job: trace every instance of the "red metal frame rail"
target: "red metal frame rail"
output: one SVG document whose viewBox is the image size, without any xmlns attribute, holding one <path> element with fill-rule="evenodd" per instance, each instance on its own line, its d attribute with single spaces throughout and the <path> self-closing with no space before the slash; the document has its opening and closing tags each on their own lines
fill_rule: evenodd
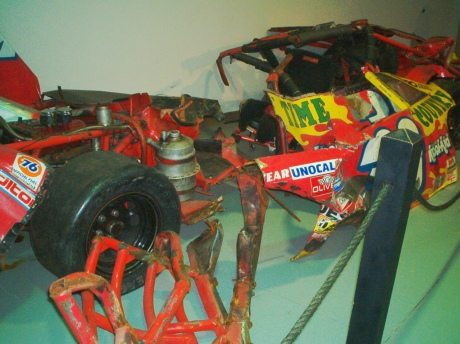
<svg viewBox="0 0 460 344">
<path fill-rule="evenodd" d="M 214 331 L 217 337 L 224 334 L 224 316 L 214 295 L 214 280 L 207 274 L 201 274 L 196 270 L 184 264 L 179 235 L 171 231 L 158 234 L 154 251 L 150 253 L 122 243 L 114 239 L 98 236 L 94 239 L 92 249 L 87 261 L 86 272 L 78 272 L 67 276 L 53 283 L 50 289 L 50 295 L 57 305 L 78 341 L 82 343 L 97 343 L 97 327 L 115 334 L 115 342 L 136 343 L 143 341 L 149 343 L 198 343 L 194 333 L 201 331 Z M 125 317 L 121 300 L 121 285 L 125 267 L 135 260 L 139 260 L 148 264 L 144 289 L 143 310 L 147 329 L 132 328 Z M 202 297 L 203 306 L 208 315 L 208 319 L 190 321 L 185 313 L 183 301 L 192 288 L 192 279 Z M 154 308 L 154 296 L 156 276 L 164 270 L 169 271 L 174 280 L 174 287 L 165 301 L 160 311 L 156 314 Z M 95 275 L 97 263 L 101 254 L 108 250 L 116 251 L 117 257 L 110 284 L 101 277 Z M 107 315 L 101 314 L 95 310 L 94 294 L 98 297 Z M 79 308 L 73 295 L 78 292 L 82 292 L 83 310 Z M 213 224 L 214 228 L 210 231 L 217 231 L 217 224 Z M 172 322 L 175 317 L 177 322 Z"/>
</svg>

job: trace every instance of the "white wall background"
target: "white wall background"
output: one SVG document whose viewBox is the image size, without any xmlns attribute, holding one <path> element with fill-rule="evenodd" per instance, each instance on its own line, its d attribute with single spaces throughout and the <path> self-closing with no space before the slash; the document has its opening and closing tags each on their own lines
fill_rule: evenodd
<svg viewBox="0 0 460 344">
<path fill-rule="evenodd" d="M 241 99 L 249 97 L 260 98 L 265 84 L 266 75 L 238 62 L 228 66 L 228 58 L 223 62 L 232 86 L 224 88 L 214 62 L 221 51 L 246 43 L 254 38 L 266 35 L 266 30 L 273 26 L 313 25 L 331 21 L 343 24 L 359 19 L 367 18 L 371 23 L 415 33 L 426 38 L 439 35 L 456 37 L 460 19 L 460 0 L 350 0 L 346 1 L 334 0 L 230 0 L 77 0 L 0 0 L 0 31 L 40 79 L 42 91 L 54 89 L 59 85 L 64 88 L 103 90 L 128 93 L 141 92 L 156 94 L 178 95 L 186 93 L 199 97 L 218 99 L 225 112 L 235 110 Z"/>
</svg>

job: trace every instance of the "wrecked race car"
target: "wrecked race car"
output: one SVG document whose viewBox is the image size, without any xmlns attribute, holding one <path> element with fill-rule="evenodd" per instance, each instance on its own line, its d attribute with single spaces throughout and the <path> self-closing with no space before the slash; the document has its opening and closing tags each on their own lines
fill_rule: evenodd
<svg viewBox="0 0 460 344">
<path fill-rule="evenodd" d="M 264 175 L 264 184 L 266 188 L 288 191 L 320 203 L 321 207 L 316 224 L 303 250 L 294 259 L 313 253 L 319 248 L 338 225 L 354 220 L 367 210 L 373 177 L 378 166 L 377 158 L 381 137 L 394 130 L 406 129 L 424 136 L 424 146 L 417 175 L 416 188 L 425 200 L 457 179 L 457 165 L 454 146 L 449 136 L 447 118 L 460 116 L 460 110 L 448 93 L 434 84 L 421 84 L 386 73 L 374 73 L 365 69 L 364 74 L 368 84 L 362 89 L 348 93 L 343 89 L 336 92 L 302 96 L 295 98 L 285 97 L 271 91 L 267 91 L 275 113 L 282 121 L 286 128 L 302 147 L 302 151 L 279 155 L 257 158 L 256 162 Z"/>
<path fill-rule="evenodd" d="M 223 83 L 228 86 L 229 82 L 222 62 L 227 56 L 232 60 L 243 62 L 269 74 L 273 81 L 280 79 L 278 93 L 294 97 L 311 92 L 316 93 L 330 92 L 343 86 L 356 84 L 358 89 L 362 76 L 362 67 L 366 66 L 372 70 L 376 66 L 379 71 L 394 74 L 421 83 L 435 82 L 448 92 L 456 103 L 460 103 L 460 70 L 451 63 L 451 51 L 454 41 L 452 37 L 434 37 L 426 40 L 416 35 L 369 24 L 366 20 L 358 20 L 346 25 L 337 25 L 332 22 L 311 26 L 270 28 L 271 35 L 257 39 L 244 45 L 221 52 L 216 62 Z M 278 154 L 293 148 L 298 144 L 287 131 L 289 147 L 284 147 L 277 130 L 277 124 L 269 114 L 272 110 L 269 98 L 265 97 L 260 101 L 242 101 L 240 108 L 241 117 L 239 126 L 234 134 L 237 139 L 260 145 L 264 145 Z M 449 126 L 454 143 L 460 142 L 458 120 L 450 119 Z M 279 58 L 288 55 L 292 55 L 288 63 L 281 64 Z M 260 59 L 254 56 L 259 53 Z"/>
<path fill-rule="evenodd" d="M 407 129 L 424 136 L 424 147 L 418 172 L 416 188 L 425 200 L 457 179 L 457 165 L 454 146 L 449 135 L 448 119 L 458 120 L 460 109 L 447 92 L 433 83 L 423 84 L 386 73 L 374 73 L 366 68 L 362 71 L 365 78 L 358 84 L 343 87 L 334 91 L 316 94 L 311 93 L 294 97 L 280 95 L 275 84 L 266 92 L 272 107 L 272 114 L 279 124 L 281 147 L 287 147 L 288 133 L 301 147 L 296 151 L 286 149 L 285 154 L 256 158 L 257 163 L 264 176 L 265 188 L 287 191 L 322 204 L 313 232 L 310 235 L 304 248 L 293 260 L 316 252 L 338 225 L 360 220 L 367 209 L 377 162 L 380 138 L 390 132 L 399 129 Z"/>
<path fill-rule="evenodd" d="M 448 135 L 447 124 L 448 114 L 453 115 L 454 103 L 451 97 L 436 85 L 425 85 L 384 73 L 375 73 L 367 68 L 363 72 L 364 78 L 358 83 L 330 92 L 304 94 L 300 92 L 296 98 L 280 95 L 278 81 L 283 75 L 283 68 L 279 68 L 271 76 L 267 95 L 273 109 L 271 113 L 282 129 L 278 137 L 285 149 L 288 134 L 298 142 L 299 149 L 283 150 L 281 155 L 256 158 L 256 163 L 263 176 L 265 188 L 289 191 L 322 204 L 316 227 L 299 257 L 316 251 L 336 227 L 346 221 L 355 220 L 367 210 L 381 137 L 391 131 L 402 128 L 414 131 L 424 136 L 426 142 L 418 177 L 417 187 L 427 198 L 437 191 L 457 179 L 455 152 Z M 50 293 L 77 338 L 82 342 L 92 342 L 97 336 L 97 327 L 114 333 L 116 341 L 135 342 L 139 341 L 196 342 L 194 332 L 212 330 L 216 335 L 216 343 L 240 342 L 249 343 L 249 306 L 253 289 L 266 207 L 268 201 L 259 180 L 240 173 L 239 177 L 245 222 L 237 242 L 237 276 L 229 314 L 224 308 L 216 290 L 214 271 L 220 247 L 220 228 L 215 223 L 188 247 L 190 265 L 185 265 L 177 234 L 165 231 L 156 237 L 153 251 L 149 252 L 120 242 L 105 236 L 95 236 L 84 272 L 69 275 L 51 285 Z M 123 290 L 120 286 L 125 272 L 124 264 L 135 264 L 135 262 L 148 262 L 143 306 L 147 329 L 135 329 L 127 322 L 120 303 Z M 169 271 L 174 278 L 174 287 L 160 311 L 156 314 L 153 302 L 155 279 L 160 271 Z M 208 318 L 189 322 L 182 303 L 184 298 L 191 289 L 192 282 L 195 282 Z M 117 265 L 110 283 L 98 277 L 97 262 L 107 254 L 115 255 L 115 251 L 117 256 Z M 70 294 L 83 291 L 83 314 Z M 106 314 L 96 312 L 92 293 L 102 301 Z"/>
<path fill-rule="evenodd" d="M 152 249 L 156 234 L 168 230 L 179 233 L 181 222 L 189 224 L 202 220 L 221 210 L 221 198 L 213 200 L 193 200 L 196 186 L 208 190 L 212 184 L 235 175 L 237 165 L 245 162 L 234 153 L 231 141 L 222 138 L 202 140 L 198 138 L 200 124 L 205 116 L 223 116 L 217 101 L 196 98 L 185 95 L 181 97 L 161 97 L 144 94 L 124 94 L 98 91 L 58 90 L 41 94 L 38 79 L 5 40 L 0 36 L 2 53 L 0 63 L 0 140 L 2 151 L 2 182 L 7 183 L 0 190 L 2 200 L 2 220 L 0 233 L 1 249 L 4 256 L 22 227 L 28 226 L 33 250 L 40 263 L 55 275 L 60 276 L 83 269 L 93 236 L 102 233 L 144 250 Z M 145 265 L 138 262 L 128 265 L 123 286 L 123 293 L 142 286 Z M 108 278 L 115 262 L 113 255 L 107 255 L 98 266 L 98 273 Z M 14 213 L 9 206 L 27 196 L 31 200 L 20 213 Z M 42 180 L 48 174 L 50 181 L 45 186 Z M 230 155 L 229 159 L 222 159 L 223 154 Z M 35 210 L 33 217 L 28 208 Z M 33 169 L 41 170 L 40 176 Z"/>
<path fill-rule="evenodd" d="M 71 274 L 56 281 L 50 286 L 50 295 L 80 344 L 97 342 L 99 328 L 114 334 L 115 342 L 135 343 L 140 342 L 196 343 L 198 332 L 211 331 L 215 334 L 214 343 L 250 343 L 250 308 L 253 292 L 268 199 L 265 190 L 269 188 L 288 191 L 322 204 L 316 228 L 303 250 L 296 258 L 313 253 L 339 224 L 357 217 L 366 211 L 372 186 L 373 176 L 378 165 L 377 157 L 381 136 L 401 128 L 419 133 L 426 138 L 417 179 L 417 187 L 426 198 L 457 179 L 457 166 L 446 124 L 447 112 L 454 109 L 452 98 L 437 85 L 424 85 L 384 73 L 375 73 L 365 70 L 364 74 L 369 83 L 366 88 L 355 93 L 305 95 L 297 98 L 286 97 L 267 90 L 275 112 L 296 138 L 305 146 L 304 150 L 293 153 L 256 158 L 255 164 L 248 164 L 237 177 L 241 193 L 244 225 L 238 236 L 236 253 L 237 259 L 236 277 L 229 309 L 225 308 L 219 295 L 214 274 L 222 242 L 223 230 L 217 221 L 208 222 L 208 228 L 188 245 L 189 266 L 185 262 L 179 238 L 176 233 L 165 232 L 157 236 L 153 252 L 146 252 L 107 237 L 97 236 L 93 241 L 93 245 L 84 271 Z M 125 265 L 134 261 L 148 261 L 142 304 L 146 327 L 138 328 L 130 324 L 128 317 L 123 311 L 120 287 Z M 94 274 L 101 253 L 115 252 L 120 262 L 110 282 Z M 162 307 L 155 307 L 155 287 L 158 273 L 170 273 L 174 281 L 172 289 L 164 299 Z M 192 293 L 195 288 L 204 310 L 204 319 L 189 319 L 184 306 L 184 299 Z M 82 292 L 82 302 L 80 307 L 74 296 Z M 100 300 L 103 313 L 96 306 Z M 382 102 L 372 102 L 376 96 Z"/>
<path fill-rule="evenodd" d="M 417 177 L 417 189 L 425 200 L 447 185 L 457 180 L 457 166 L 454 147 L 459 141 L 460 111 L 453 98 L 459 96 L 460 82 L 454 77 L 460 73 L 448 65 L 447 55 L 453 43 L 451 38 L 421 41 L 416 36 L 419 47 L 412 49 L 389 39 L 393 35 L 409 37 L 401 32 L 370 26 L 365 19 L 346 25 L 336 25 L 331 23 L 310 27 L 271 29 L 278 33 L 221 53 L 216 61 L 224 84 L 229 84 L 221 61 L 227 56 L 246 63 L 268 73 L 266 95 L 262 101 L 246 100 L 241 103 L 239 125 L 234 134 L 238 140 L 268 146 L 278 155 L 256 158 L 257 163 L 264 176 L 264 187 L 291 192 L 321 204 L 317 222 L 304 248 L 294 259 L 316 252 L 338 225 L 359 220 L 366 211 L 376 167 L 380 138 L 389 132 L 399 129 L 408 129 L 423 136 L 425 144 Z M 285 57 L 280 62 L 275 54 L 276 50 L 284 51 Z M 441 78 L 443 89 L 434 82 L 427 82 L 436 77 Z M 321 48 L 324 52 L 311 51 L 307 47 Z M 251 53 L 259 53 L 263 59 L 255 58 Z M 403 78 L 395 72 L 410 78 Z M 249 136 L 243 134 L 247 129 Z"/>
</svg>

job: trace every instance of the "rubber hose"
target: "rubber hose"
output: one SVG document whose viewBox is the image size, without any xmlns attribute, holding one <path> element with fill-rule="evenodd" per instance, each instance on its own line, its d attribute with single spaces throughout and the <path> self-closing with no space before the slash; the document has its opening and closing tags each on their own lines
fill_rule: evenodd
<svg viewBox="0 0 460 344">
<path fill-rule="evenodd" d="M 416 200 L 419 201 L 422 206 L 431 211 L 435 211 L 435 212 L 444 210 L 446 209 L 455 203 L 460 197 L 460 190 L 458 191 L 456 195 L 453 196 L 450 200 L 443 204 L 437 205 L 433 205 L 423 198 L 422 194 L 417 190 L 414 191 L 414 192 Z"/>
<path fill-rule="evenodd" d="M 143 130 L 139 122 L 128 116 L 118 113 L 114 112 L 112 115 L 113 118 L 128 122 L 135 130 L 137 133 L 138 139 L 140 144 L 141 158 L 140 156 L 141 163 L 145 165 L 147 161 L 146 140 Z"/>
<path fill-rule="evenodd" d="M 25 137 L 19 134 L 8 124 L 4 118 L 0 116 L 0 127 L 4 128 L 7 132 L 16 138 L 23 141 L 27 141 L 31 140 L 31 138 Z"/>
</svg>

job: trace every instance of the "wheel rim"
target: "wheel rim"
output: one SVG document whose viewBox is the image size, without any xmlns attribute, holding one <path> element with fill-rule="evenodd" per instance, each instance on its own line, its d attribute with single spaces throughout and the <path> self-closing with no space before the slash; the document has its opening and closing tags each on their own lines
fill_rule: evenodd
<svg viewBox="0 0 460 344">
<path fill-rule="evenodd" d="M 139 193 L 127 193 L 118 196 L 109 201 L 102 207 L 93 220 L 86 240 L 87 252 L 90 250 L 92 240 L 96 234 L 107 236 L 118 240 L 135 247 L 148 251 L 152 249 L 156 235 L 160 227 L 159 212 L 157 205 L 149 196 Z M 103 276 L 111 276 L 116 258 L 116 252 L 110 250 L 106 250 L 100 255 L 97 267 L 97 273 Z M 126 265 L 124 275 L 129 274 L 144 264 L 134 259 L 134 261 Z"/>
</svg>

